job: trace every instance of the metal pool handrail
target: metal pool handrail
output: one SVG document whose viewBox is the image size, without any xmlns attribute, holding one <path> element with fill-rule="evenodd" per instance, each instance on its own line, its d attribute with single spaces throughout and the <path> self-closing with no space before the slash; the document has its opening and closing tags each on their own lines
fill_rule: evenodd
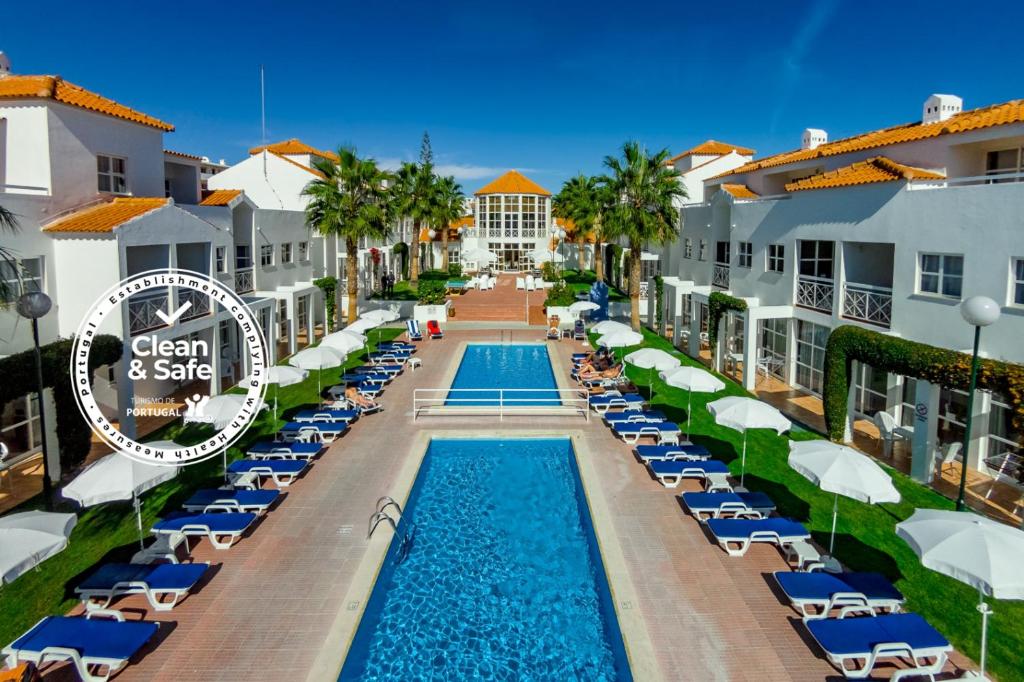
<svg viewBox="0 0 1024 682">
<path fill-rule="evenodd" d="M 433 414 L 497 414 L 500 422 L 506 414 L 572 414 L 583 416 L 589 421 L 590 409 L 589 394 L 581 394 L 580 389 L 510 388 L 416 388 L 413 393 L 413 413 L 414 421 L 424 409 Z M 479 393 L 498 394 L 496 398 L 489 397 L 483 398 L 472 396 Z M 523 393 L 530 393 L 531 397 L 515 397 Z M 464 397 L 452 397 L 457 396 L 468 394 Z M 537 397 L 541 395 L 550 397 Z"/>
</svg>

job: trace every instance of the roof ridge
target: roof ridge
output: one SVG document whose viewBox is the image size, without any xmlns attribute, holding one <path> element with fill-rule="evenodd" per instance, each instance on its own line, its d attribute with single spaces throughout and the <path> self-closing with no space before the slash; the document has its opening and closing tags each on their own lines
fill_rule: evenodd
<svg viewBox="0 0 1024 682">
<path fill-rule="evenodd" d="M 170 205 L 172 200 L 166 197 L 130 197 L 113 197 L 109 200 L 99 204 L 89 205 L 58 218 L 45 225 L 42 229 L 48 232 L 88 232 L 92 233 L 109 232 L 128 222 Z M 112 215 L 103 216 L 104 212 Z M 116 210 L 123 207 L 125 210 Z"/>
<path fill-rule="evenodd" d="M 322 178 L 326 177 L 321 171 L 311 168 L 299 163 L 283 154 L 268 149 L 264 152 L 271 154 L 284 161 L 308 172 L 318 177 Z"/>
</svg>

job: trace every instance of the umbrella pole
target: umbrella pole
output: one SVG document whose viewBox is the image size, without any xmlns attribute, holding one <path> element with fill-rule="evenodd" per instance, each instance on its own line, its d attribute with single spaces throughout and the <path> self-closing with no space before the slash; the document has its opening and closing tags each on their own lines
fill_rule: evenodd
<svg viewBox="0 0 1024 682">
<path fill-rule="evenodd" d="M 986 675 L 987 641 L 987 630 L 989 617 L 992 613 L 992 610 L 984 600 L 984 593 L 979 588 L 979 602 L 977 609 L 982 615 L 981 653 L 979 662 L 980 666 L 979 676 L 981 680 L 987 680 Z"/>
<path fill-rule="evenodd" d="M 833 556 L 835 534 L 836 532 L 838 508 L 838 493 L 836 493 L 834 497 L 833 514 L 832 525 L 829 549 L 829 555 Z"/>
<path fill-rule="evenodd" d="M 138 537 L 140 549 L 144 549 L 144 543 L 142 527 L 141 508 L 141 503 L 137 495 L 133 493 L 133 504 L 136 514 Z"/>
<path fill-rule="evenodd" d="M 687 439 L 689 442 L 691 430 L 692 408 L 692 389 L 688 393 L 687 421 Z"/>
<path fill-rule="evenodd" d="M 742 451 L 741 470 L 741 486 L 744 486 L 745 482 L 745 464 L 747 444 L 747 433 L 744 429 L 743 447 Z"/>
</svg>

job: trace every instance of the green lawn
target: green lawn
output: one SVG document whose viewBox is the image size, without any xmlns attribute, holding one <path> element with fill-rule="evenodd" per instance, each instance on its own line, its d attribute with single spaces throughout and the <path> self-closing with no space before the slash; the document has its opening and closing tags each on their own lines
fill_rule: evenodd
<svg viewBox="0 0 1024 682">
<path fill-rule="evenodd" d="M 417 288 L 413 287 L 408 280 L 404 280 L 395 283 L 394 293 L 386 298 L 388 300 L 411 301 L 418 300 L 418 293 Z M 424 281 L 454 281 L 463 282 L 468 281 L 469 277 L 465 276 L 454 277 L 450 276 L 445 272 L 438 270 L 428 270 L 423 272 L 419 275 L 418 279 Z M 377 291 L 370 298 L 370 300 L 377 300 L 382 298 Z"/>
<path fill-rule="evenodd" d="M 576 293 L 581 292 L 589 292 L 591 286 L 596 280 L 595 272 L 588 270 L 581 272 L 577 270 L 567 269 L 562 272 L 562 277 L 566 283 L 569 289 Z M 628 301 L 629 299 L 627 295 L 609 283 L 609 301 Z"/>
<path fill-rule="evenodd" d="M 99 563 L 110 561 L 127 561 L 138 548 L 138 536 L 131 502 L 101 505 L 82 511 L 67 549 L 0 589 L 0 648 L 11 642 L 45 615 L 64 613 L 75 604 L 74 587 Z M 176 478 L 151 490 L 143 496 L 143 525 L 145 529 L 165 513 L 179 510 L 182 502 L 200 487 L 216 487 L 222 483 L 222 460 L 219 456 L 199 464 L 184 467 Z M 317 378 L 314 370 L 305 382 L 280 389 L 278 396 L 278 420 L 274 420 L 270 412 L 263 412 L 235 447 L 229 448 L 229 460 L 240 459 L 244 448 L 256 439 L 275 433 L 285 422 L 284 415 L 293 413 L 299 406 L 317 404 Z M 204 440 L 204 426 L 191 425 L 184 429 L 179 422 L 167 426 L 146 440 L 174 439 L 183 444 L 192 444 Z M 324 387 L 337 383 L 344 368 L 363 364 L 365 356 L 351 357 L 343 368 L 322 371 L 322 383 Z M 381 328 L 380 340 L 388 341 L 400 335 L 405 328 Z M 41 509 L 43 505 L 40 497 L 35 497 L 14 511 Z M 57 511 L 77 511 L 74 504 L 61 502 Z M 369 335 L 372 350 L 378 339 L 378 330 L 372 330 Z M 273 403 L 275 387 L 269 387 L 267 396 L 269 405 Z M 384 402 L 396 398 L 385 393 Z"/>
<path fill-rule="evenodd" d="M 953 502 L 895 470 L 889 470 L 903 499 L 900 504 L 870 505 L 840 497 L 835 554 L 850 570 L 880 572 L 894 582 L 907 598 L 906 610 L 918 612 L 946 636 L 958 650 L 977 660 L 980 654 L 980 614 L 975 610 L 979 595 L 970 587 L 923 567 L 911 549 L 895 535 L 895 524 L 911 515 L 915 508 L 953 509 Z M 787 465 L 789 439 L 764 430 L 749 431 L 747 443 L 746 486 L 769 494 L 777 504 L 779 513 L 804 522 L 820 545 L 827 546 L 832 517 L 833 495 L 821 491 Z M 1024 602 L 988 600 L 996 615 L 990 619 L 988 667 L 1001 681 L 1024 680 Z M 750 395 L 733 381 L 722 377 L 727 388 L 718 394 L 693 394 L 691 427 L 692 441 L 706 445 L 718 458 L 727 461 L 733 473 L 739 475 L 742 433 L 716 425 L 705 404 L 726 395 Z M 687 392 L 667 385 L 654 374 L 652 404 L 680 423 L 686 420 Z M 627 375 L 638 385 L 650 391 L 650 372 L 627 365 Z M 670 342 L 645 329 L 645 345 L 674 352 Z M 819 438 L 818 434 L 794 428 L 793 439 L 800 440 Z M 695 360 L 677 353 L 685 364 L 703 366 Z M 636 348 L 626 348 L 615 353 L 620 357 Z M 777 627 L 789 627 L 781 620 Z"/>
</svg>

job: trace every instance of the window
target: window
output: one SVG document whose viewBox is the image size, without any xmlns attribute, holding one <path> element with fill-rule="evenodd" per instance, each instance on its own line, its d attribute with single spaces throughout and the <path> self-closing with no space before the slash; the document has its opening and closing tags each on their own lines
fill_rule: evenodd
<svg viewBox="0 0 1024 682">
<path fill-rule="evenodd" d="M 269 266 L 273 265 L 273 245 L 265 244 L 261 246 L 261 266 Z"/>
<path fill-rule="evenodd" d="M 289 241 L 280 245 L 280 261 L 282 264 L 291 263 L 292 261 L 292 245 Z"/>
<path fill-rule="evenodd" d="M 98 187 L 100 192 L 123 194 L 128 194 L 125 170 L 125 159 L 116 157 L 97 155 Z"/>
<path fill-rule="evenodd" d="M 960 299 L 962 291 L 963 269 L 963 256 L 955 255 L 934 254 L 922 253 L 920 257 L 920 269 L 919 292 Z"/>
<path fill-rule="evenodd" d="M 24 293 L 43 291 L 43 269 L 42 258 L 29 258 L 25 259 L 17 259 L 12 262 L 8 261 L 0 261 L 0 279 L 5 282 L 8 294 L 5 303 L 12 303 Z"/>
<path fill-rule="evenodd" d="M 833 280 L 833 261 L 834 241 L 799 241 L 799 275 L 828 280 Z"/>
<path fill-rule="evenodd" d="M 878 412 L 886 410 L 888 389 L 888 373 L 874 368 L 864 363 L 857 363 L 854 375 L 855 385 L 854 389 L 855 409 L 860 414 L 872 417 Z"/>
<path fill-rule="evenodd" d="M 1013 411 L 1008 402 L 999 394 L 993 393 L 989 417 L 988 440 L 988 451 L 986 455 L 986 464 L 991 464 L 998 468 L 1007 454 L 1016 455 L 1020 453 L 1020 433 L 1013 427 Z"/>
<path fill-rule="evenodd" d="M 767 252 L 767 270 L 770 272 L 784 272 L 784 245 L 780 244 L 769 244 Z"/>
<path fill-rule="evenodd" d="M 284 298 L 279 301 L 278 312 L 278 341 L 288 342 L 290 326 L 288 318 L 288 309 L 287 302 Z"/>
<path fill-rule="evenodd" d="M 222 273 L 226 272 L 226 247 L 220 246 L 215 249 L 215 271 L 218 273 Z"/>
<path fill-rule="evenodd" d="M 752 242 L 737 242 L 738 252 L 738 267 L 747 268 L 752 268 Z"/>
<path fill-rule="evenodd" d="M 1024 258 L 1017 258 L 1012 260 L 1011 273 L 1011 282 L 1010 303 L 1014 305 L 1024 305 Z"/>
<path fill-rule="evenodd" d="M 986 153 L 986 167 L 985 174 L 993 176 L 1003 174 L 1014 174 L 1024 171 L 1024 148 L 1019 147 L 1004 150 L 990 151 Z M 990 182 L 994 183 L 1019 181 L 1020 178 L 993 178 Z"/>
<path fill-rule="evenodd" d="M 685 238 L 684 243 L 684 258 L 689 259 L 693 259 L 693 248 L 692 239 L 688 238 Z"/>
<path fill-rule="evenodd" d="M 240 244 L 235 246 L 236 269 L 242 269 L 251 268 L 253 264 L 251 250 L 250 246 L 245 244 Z"/>
<path fill-rule="evenodd" d="M 789 322 L 788 318 L 771 318 L 758 320 L 760 345 L 758 356 L 759 367 L 763 367 L 765 372 L 772 375 L 781 380 L 785 380 L 786 354 Z"/>
<path fill-rule="evenodd" d="M 822 390 L 825 353 L 826 344 L 830 331 L 829 327 L 798 320 L 797 340 L 796 349 L 796 384 L 801 387 L 820 396 Z"/>
<path fill-rule="evenodd" d="M 730 265 L 730 242 L 726 241 L 717 241 L 716 245 L 715 262 L 719 264 L 726 265 Z"/>
<path fill-rule="evenodd" d="M 7 445 L 9 452 L 8 457 L 13 459 L 22 455 L 41 451 L 42 441 L 42 430 L 40 426 L 37 394 L 33 393 L 28 395 L 16 398 L 4 404 L 0 409 L 0 441 Z"/>
<path fill-rule="evenodd" d="M 298 243 L 298 261 L 304 262 L 309 260 L 309 255 L 308 242 L 302 241 Z"/>
<path fill-rule="evenodd" d="M 707 245 L 707 241 L 703 239 L 699 240 L 698 260 L 702 261 L 706 260 Z"/>
</svg>

